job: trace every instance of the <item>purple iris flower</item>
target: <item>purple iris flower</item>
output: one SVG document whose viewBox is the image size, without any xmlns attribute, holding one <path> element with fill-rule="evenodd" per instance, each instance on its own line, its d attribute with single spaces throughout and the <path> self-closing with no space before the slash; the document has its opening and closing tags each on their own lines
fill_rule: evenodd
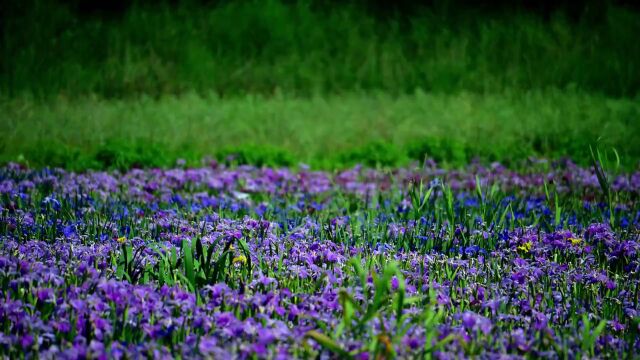
<svg viewBox="0 0 640 360">
<path fill-rule="evenodd" d="M 31 347 L 34 343 L 34 339 L 32 335 L 28 334 L 24 335 L 20 338 L 20 346 L 25 349 Z"/>
<path fill-rule="evenodd" d="M 215 315 L 215 322 L 216 326 L 220 328 L 224 328 L 228 326 L 234 321 L 236 320 L 235 315 L 234 317 L 233 313 L 227 312 L 223 312 L 225 313 L 220 313 Z"/>
</svg>

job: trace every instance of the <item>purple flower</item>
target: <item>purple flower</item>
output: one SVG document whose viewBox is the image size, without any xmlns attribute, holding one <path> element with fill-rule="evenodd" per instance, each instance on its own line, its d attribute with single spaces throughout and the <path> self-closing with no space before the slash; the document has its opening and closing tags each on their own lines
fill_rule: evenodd
<svg viewBox="0 0 640 360">
<path fill-rule="evenodd" d="M 393 276 L 391 280 L 391 286 L 393 291 L 397 290 L 399 286 L 399 282 L 397 277 L 395 276 Z"/>
<path fill-rule="evenodd" d="M 423 346 L 424 346 L 424 339 L 421 337 L 408 335 L 404 337 L 403 342 L 406 346 L 413 350 L 417 349 Z"/>
<path fill-rule="evenodd" d="M 616 288 L 616 284 L 615 281 L 608 279 L 605 283 L 606 288 L 610 290 L 612 290 Z"/>
<path fill-rule="evenodd" d="M 613 321 L 609 321 L 609 325 L 613 331 L 620 332 L 624 330 L 625 328 L 625 326 L 616 320 L 611 320 Z"/>
<path fill-rule="evenodd" d="M 40 288 L 36 291 L 36 295 L 39 301 L 43 302 L 47 302 L 48 301 L 53 300 L 54 292 L 54 290 L 50 288 Z"/>
<path fill-rule="evenodd" d="M 512 331 L 510 335 L 510 348 L 516 349 L 520 351 L 527 352 L 531 349 L 531 345 L 527 340 L 524 331 L 519 328 Z"/>
<path fill-rule="evenodd" d="M 462 315 L 462 323 L 464 327 L 468 329 L 472 329 L 475 326 L 476 322 L 476 318 L 475 314 L 468 312 L 467 312 Z"/>
<path fill-rule="evenodd" d="M 526 273 L 522 271 L 517 271 L 519 272 L 516 272 L 511 275 L 511 279 L 518 284 L 524 284 L 524 283 L 526 279 Z"/>
<path fill-rule="evenodd" d="M 34 340 L 34 339 L 32 335 L 28 334 L 24 335 L 20 338 L 20 346 L 25 349 L 31 347 L 32 344 L 33 346 Z"/>
<path fill-rule="evenodd" d="M 325 255 L 326 261 L 330 263 L 334 263 L 338 261 L 338 255 L 333 252 L 329 251 L 326 251 Z"/>
<path fill-rule="evenodd" d="M 267 347 L 263 342 L 259 342 L 252 345 L 252 349 L 253 353 L 259 357 L 265 357 L 267 354 Z"/>
<path fill-rule="evenodd" d="M 106 353 L 104 344 L 101 342 L 94 340 L 92 340 L 89 345 L 89 349 L 93 358 L 101 360 L 106 360 L 108 357 Z"/>
<path fill-rule="evenodd" d="M 542 331 L 547 330 L 548 323 L 549 321 L 548 317 L 543 313 L 535 311 L 533 315 L 533 328 L 537 331 Z"/>
<path fill-rule="evenodd" d="M 64 320 L 59 320 L 61 321 L 53 321 L 52 324 L 53 328 L 57 330 L 58 332 L 63 333 L 68 333 L 71 329 L 71 325 L 68 321 Z"/>
<path fill-rule="evenodd" d="M 486 335 L 490 333 L 492 328 L 491 320 L 485 317 L 475 313 L 467 311 L 467 312 L 463 313 L 461 321 L 465 329 L 469 331 L 475 331 L 479 330 Z"/>
<path fill-rule="evenodd" d="M 216 327 L 221 328 L 225 328 L 231 325 L 236 319 L 236 318 L 233 314 L 233 313 L 228 312 L 224 312 L 215 315 L 215 321 Z"/>
<path fill-rule="evenodd" d="M 223 312 L 225 313 L 220 313 L 215 315 L 215 323 L 218 328 L 224 328 L 228 326 L 234 321 L 236 320 L 235 315 L 234 317 L 233 313 L 227 312 Z"/>
<path fill-rule="evenodd" d="M 217 346 L 217 342 L 215 338 L 213 337 L 207 336 L 203 336 L 205 337 L 201 337 L 198 346 L 198 350 L 199 350 L 201 354 L 205 355 L 210 354 L 214 352 Z"/>
<path fill-rule="evenodd" d="M 63 234 L 65 238 L 69 238 L 76 234 L 75 227 L 72 225 L 68 225 L 63 228 Z"/>
<path fill-rule="evenodd" d="M 78 299 L 74 299 L 70 301 L 71 306 L 78 312 L 81 313 L 86 311 L 87 307 L 86 308 L 86 303 L 84 300 Z"/>
<path fill-rule="evenodd" d="M 276 340 L 276 338 L 272 330 L 267 328 L 262 327 L 258 329 L 257 336 L 259 342 L 263 344 L 269 344 Z"/>
</svg>

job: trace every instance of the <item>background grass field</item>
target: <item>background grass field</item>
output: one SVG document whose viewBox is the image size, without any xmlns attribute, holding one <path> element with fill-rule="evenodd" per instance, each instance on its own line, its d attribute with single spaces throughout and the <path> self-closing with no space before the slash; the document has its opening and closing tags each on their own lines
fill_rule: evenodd
<svg viewBox="0 0 640 360">
<path fill-rule="evenodd" d="M 586 162 L 589 157 L 589 144 L 599 144 L 606 149 L 617 148 L 625 165 L 632 166 L 640 156 L 638 149 L 640 102 L 629 99 L 616 99 L 565 91 L 545 91 L 502 93 L 498 95 L 463 93 L 457 95 L 417 93 L 393 97 L 386 94 L 348 94 L 307 98 L 279 96 L 269 98 L 250 96 L 226 99 L 189 94 L 180 97 L 146 98 L 131 100 L 88 99 L 41 104 L 31 101 L 11 101 L 1 105 L 6 120 L 1 136 L 5 161 L 22 158 L 36 165 L 68 166 L 72 168 L 126 167 L 136 165 L 169 166 L 181 157 L 193 163 L 208 155 L 224 159 L 230 154 L 238 154 L 237 162 L 276 165 L 295 165 L 300 161 L 322 168 L 351 165 L 360 162 L 369 165 L 394 165 L 429 156 L 452 165 L 461 165 L 476 157 L 510 163 L 529 156 L 570 157 Z"/>
<path fill-rule="evenodd" d="M 315 167 L 334 168 L 361 162 L 371 165 L 396 165 L 429 156 L 454 166 L 476 158 L 512 163 L 530 156 L 557 157 L 568 156 L 587 164 L 590 144 L 618 150 L 626 167 L 636 166 L 640 157 L 640 45 L 634 38 L 640 31 L 640 17 L 636 10 L 609 2 L 590 1 L 575 15 L 560 8 L 542 14 L 520 6 L 495 8 L 458 7 L 456 2 L 443 1 L 405 11 L 384 12 L 356 2 L 331 4 L 315 1 L 257 0 L 233 2 L 158 4 L 136 2 L 116 12 L 81 12 L 74 2 L 32 1 L 4 5 L 0 90 L 0 160 L 25 161 L 34 166 L 61 166 L 74 169 L 140 166 L 170 166 L 180 157 L 195 162 L 207 155 L 225 159 L 233 152 L 237 162 L 291 166 L 303 161 Z"/>
</svg>

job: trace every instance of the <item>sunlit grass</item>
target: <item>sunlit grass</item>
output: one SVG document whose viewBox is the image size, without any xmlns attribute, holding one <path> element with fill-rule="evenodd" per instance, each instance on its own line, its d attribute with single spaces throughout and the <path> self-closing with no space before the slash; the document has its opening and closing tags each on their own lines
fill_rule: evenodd
<svg viewBox="0 0 640 360">
<path fill-rule="evenodd" d="M 253 96 L 225 98 L 205 97 L 193 94 L 180 97 L 145 98 L 126 100 L 106 100 L 95 98 L 68 100 L 60 99 L 47 103 L 25 99 L 5 100 L 0 105 L 3 122 L 0 131 L 3 161 L 27 161 L 33 165 L 65 166 L 71 168 L 142 165 L 157 166 L 173 165 L 180 157 L 196 163 L 207 155 L 223 159 L 229 154 L 241 152 L 240 162 L 267 163 L 274 165 L 295 165 L 301 161 L 319 167 L 331 168 L 362 162 L 372 165 L 398 165 L 427 155 L 454 165 L 464 164 L 477 156 L 487 161 L 498 160 L 508 163 L 532 156 L 557 157 L 569 156 L 586 165 L 590 163 L 589 146 L 599 145 L 605 149 L 616 148 L 625 166 L 635 166 L 640 155 L 638 118 L 640 114 L 640 102 L 565 91 L 550 90 L 479 95 L 466 92 L 454 95 L 417 93 L 395 97 L 380 93 L 358 93 L 305 99 L 281 95 L 268 98 Z"/>
</svg>

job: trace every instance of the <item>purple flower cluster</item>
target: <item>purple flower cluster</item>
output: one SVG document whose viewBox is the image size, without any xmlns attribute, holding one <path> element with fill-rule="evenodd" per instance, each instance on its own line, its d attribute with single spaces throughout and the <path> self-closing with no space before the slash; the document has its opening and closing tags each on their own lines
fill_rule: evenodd
<svg viewBox="0 0 640 360">
<path fill-rule="evenodd" d="M 31 170 L 12 163 L 0 171 L 0 355 L 8 358 L 269 358 L 348 357 L 362 359 L 435 357 L 528 358 L 632 357 L 640 351 L 640 172 L 619 175 L 610 182 L 615 197 L 604 197 L 595 172 L 568 163 L 536 164 L 514 171 L 495 163 L 487 168 L 474 163 L 464 170 L 444 170 L 432 165 L 385 172 L 358 167 L 333 174 L 316 171 L 242 167 L 228 168 L 214 163 L 204 168 L 74 173 L 58 170 Z"/>
</svg>

